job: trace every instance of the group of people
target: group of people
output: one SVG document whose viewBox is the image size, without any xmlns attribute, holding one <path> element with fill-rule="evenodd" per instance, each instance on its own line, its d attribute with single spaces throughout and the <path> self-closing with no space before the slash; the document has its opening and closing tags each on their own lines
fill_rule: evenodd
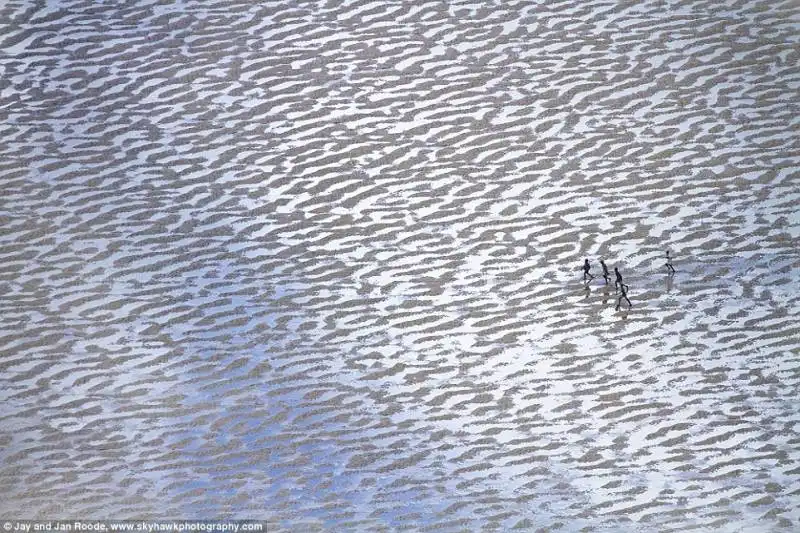
<svg viewBox="0 0 800 533">
<path fill-rule="evenodd" d="M 623 282 L 623 277 L 616 266 L 614 272 L 616 277 L 615 284 L 615 289 L 620 295 L 615 310 L 619 310 L 623 299 L 627 302 L 630 309 L 632 304 L 627 295 L 628 285 Z M 591 273 L 591 267 L 588 257 L 584 263 L 583 269 L 584 273 L 584 282 L 588 284 L 594 277 Z M 668 249 L 666 252 L 666 264 L 668 275 L 672 275 L 676 272 L 673 266 L 669 251 Z M 605 262 L 601 258 L 600 262 L 603 272 L 603 276 L 607 285 L 610 280 L 610 274 Z"/>
</svg>

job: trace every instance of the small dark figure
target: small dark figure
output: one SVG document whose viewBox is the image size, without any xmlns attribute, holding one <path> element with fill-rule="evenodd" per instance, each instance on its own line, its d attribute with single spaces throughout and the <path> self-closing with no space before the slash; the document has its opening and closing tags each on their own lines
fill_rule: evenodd
<svg viewBox="0 0 800 533">
<path fill-rule="evenodd" d="M 619 310 L 622 302 L 623 298 L 628 302 L 629 308 L 633 306 L 627 296 L 628 286 L 620 282 L 620 290 L 621 294 L 618 300 L 617 306 L 616 306 L 615 310 Z"/>
<path fill-rule="evenodd" d="M 669 250 L 667 250 L 666 253 L 666 266 L 670 275 L 675 273 L 675 270 L 672 264 L 672 261 L 669 254 Z"/>
<path fill-rule="evenodd" d="M 608 269 L 604 261 L 601 258 L 600 262 L 603 272 L 603 276 L 605 280 L 606 286 L 609 282 L 610 278 L 610 274 Z"/>
<path fill-rule="evenodd" d="M 583 267 L 584 273 L 584 281 L 587 281 L 587 277 L 588 278 L 588 282 L 595 278 L 594 277 L 590 272 L 591 267 L 588 259 L 585 259 L 585 262 Z"/>
<path fill-rule="evenodd" d="M 619 290 L 619 286 L 623 284 L 623 280 L 622 276 L 617 267 L 614 268 L 616 279 L 615 284 L 615 288 L 618 292 Z"/>
</svg>

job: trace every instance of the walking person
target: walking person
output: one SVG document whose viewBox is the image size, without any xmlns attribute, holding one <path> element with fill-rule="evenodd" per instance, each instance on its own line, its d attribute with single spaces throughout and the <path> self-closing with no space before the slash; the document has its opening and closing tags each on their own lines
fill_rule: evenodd
<svg viewBox="0 0 800 533">
<path fill-rule="evenodd" d="M 619 290 L 619 286 L 623 284 L 623 280 L 622 276 L 617 267 L 614 268 L 616 279 L 615 284 L 615 288 L 618 292 Z"/>
<path fill-rule="evenodd" d="M 672 264 L 672 260 L 671 259 L 669 250 L 667 250 L 666 253 L 666 266 L 668 269 L 668 273 L 671 275 L 675 273 L 675 270 Z"/>
<path fill-rule="evenodd" d="M 620 290 L 621 294 L 618 300 L 617 306 L 616 306 L 615 310 L 619 310 L 622 302 L 623 298 L 627 301 L 629 308 L 632 308 L 632 304 L 628 298 L 627 295 L 628 286 L 621 282 L 620 283 Z"/>
<path fill-rule="evenodd" d="M 608 269 L 604 261 L 602 259 L 599 261 L 602 267 L 603 272 L 603 276 L 605 280 L 606 286 L 609 282 L 610 278 L 610 274 Z"/>
<path fill-rule="evenodd" d="M 590 272 L 591 267 L 588 258 L 585 261 L 583 268 L 584 272 L 584 282 L 587 282 L 587 277 L 589 282 L 594 279 L 594 277 Z"/>
</svg>

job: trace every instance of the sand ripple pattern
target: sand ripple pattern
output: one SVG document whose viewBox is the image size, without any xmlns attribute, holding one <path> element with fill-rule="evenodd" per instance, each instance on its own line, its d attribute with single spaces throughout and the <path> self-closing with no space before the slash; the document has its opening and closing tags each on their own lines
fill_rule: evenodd
<svg viewBox="0 0 800 533">
<path fill-rule="evenodd" d="M 800 531 L 800 214 L 800 6 L 792 0 L 588 2 L 500 1 L 34 1 L 6 0 L 0 9 L 0 515 L 30 518 L 255 518 L 269 521 L 273 531 Z M 578 270 L 585 256 L 623 268 L 634 308 L 615 313 L 616 296 L 597 280 L 585 291 Z M 665 278 L 662 254 L 674 249 L 677 276 Z"/>
</svg>

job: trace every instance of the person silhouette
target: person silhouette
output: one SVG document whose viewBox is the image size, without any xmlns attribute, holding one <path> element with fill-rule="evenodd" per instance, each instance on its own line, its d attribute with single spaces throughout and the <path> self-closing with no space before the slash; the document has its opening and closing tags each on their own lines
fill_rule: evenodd
<svg viewBox="0 0 800 533">
<path fill-rule="evenodd" d="M 591 267 L 588 258 L 585 261 L 583 268 L 584 272 L 584 281 L 586 282 L 588 276 L 588 281 L 590 281 L 595 278 L 594 277 L 590 272 Z"/>
<path fill-rule="evenodd" d="M 620 290 L 621 294 L 618 300 L 615 310 L 619 310 L 622 302 L 623 298 L 628 302 L 629 308 L 633 306 L 627 296 L 628 286 L 621 282 L 620 283 Z"/>
<path fill-rule="evenodd" d="M 616 278 L 615 283 L 615 288 L 618 292 L 620 286 L 623 282 L 623 278 L 617 267 L 614 268 Z"/>
<path fill-rule="evenodd" d="M 609 282 L 610 276 L 609 271 L 604 261 L 602 259 L 599 261 L 602 267 L 603 272 L 603 276 L 605 280 L 606 286 Z"/>
<path fill-rule="evenodd" d="M 666 253 L 666 267 L 668 268 L 668 272 L 670 275 L 675 273 L 675 270 L 672 264 L 672 261 L 670 257 L 669 250 L 667 250 Z"/>
</svg>

